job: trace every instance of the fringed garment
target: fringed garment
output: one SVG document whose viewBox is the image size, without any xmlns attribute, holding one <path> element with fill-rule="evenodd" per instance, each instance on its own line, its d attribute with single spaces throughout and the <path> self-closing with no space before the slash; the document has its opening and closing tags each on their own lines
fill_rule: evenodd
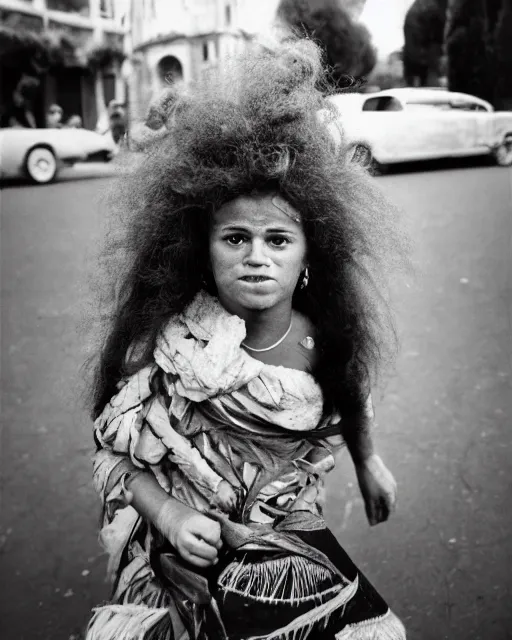
<svg viewBox="0 0 512 640">
<path fill-rule="evenodd" d="M 322 519 L 323 478 L 334 466 L 335 455 L 342 445 L 337 416 L 324 417 L 321 390 L 311 375 L 307 372 L 264 364 L 248 355 L 240 346 L 245 337 L 245 322 L 225 311 L 217 300 L 202 292 L 180 316 L 172 319 L 160 334 L 154 354 L 154 363 L 119 384 L 119 390 L 95 422 L 95 437 L 100 447 L 94 459 L 94 484 L 103 501 L 103 526 L 99 538 L 110 555 L 108 573 L 114 585 L 111 603 L 96 609 L 87 630 L 87 640 L 404 640 L 403 625 L 342 549 Z M 206 514 L 221 480 L 229 482 L 239 497 L 237 511 L 220 518 L 224 544 L 217 566 L 201 571 L 180 559 L 167 541 L 124 501 L 121 479 L 134 465 L 152 472 L 162 487 L 175 498 Z"/>
</svg>

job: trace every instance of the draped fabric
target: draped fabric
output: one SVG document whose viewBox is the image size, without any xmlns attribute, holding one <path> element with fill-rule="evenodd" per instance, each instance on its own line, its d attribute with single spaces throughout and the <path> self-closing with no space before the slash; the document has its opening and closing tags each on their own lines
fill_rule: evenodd
<svg viewBox="0 0 512 640">
<path fill-rule="evenodd" d="M 240 346 L 245 337 L 245 323 L 227 312 L 216 299 L 202 291 L 182 314 L 172 319 L 158 336 L 153 363 L 120 383 L 118 391 L 95 422 L 95 437 L 100 447 L 94 459 L 94 484 L 103 502 L 103 526 L 99 538 L 109 554 L 108 574 L 113 583 L 112 603 L 96 609 L 88 630 L 87 640 L 240 639 L 372 638 L 400 640 L 406 637 L 400 622 L 365 579 L 328 530 L 322 517 L 323 483 L 342 444 L 337 416 L 324 416 L 321 391 L 310 373 L 261 363 L 246 353 Z M 227 481 L 239 497 L 235 513 L 211 515 L 221 522 L 225 550 L 216 569 L 200 572 L 180 559 L 167 542 L 124 501 L 120 479 L 135 466 L 150 471 L 170 495 L 202 512 L 208 513 L 221 481 Z"/>
</svg>

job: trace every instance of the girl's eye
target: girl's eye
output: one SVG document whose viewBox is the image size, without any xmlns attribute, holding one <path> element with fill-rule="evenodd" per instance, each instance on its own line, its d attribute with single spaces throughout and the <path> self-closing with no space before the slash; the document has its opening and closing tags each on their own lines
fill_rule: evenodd
<svg viewBox="0 0 512 640">
<path fill-rule="evenodd" d="M 283 246 L 289 242 L 290 241 L 286 238 L 281 236 L 278 236 L 271 238 L 270 243 L 271 241 L 272 245 L 280 247 Z"/>
<path fill-rule="evenodd" d="M 229 236 L 228 235 L 225 239 L 228 243 L 229 244 L 235 246 L 240 246 L 243 242 L 245 237 L 240 234 L 234 234 Z"/>
</svg>

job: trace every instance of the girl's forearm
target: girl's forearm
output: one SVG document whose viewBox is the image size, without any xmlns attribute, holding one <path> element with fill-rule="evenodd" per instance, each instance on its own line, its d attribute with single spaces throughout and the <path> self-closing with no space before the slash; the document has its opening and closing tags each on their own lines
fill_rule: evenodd
<svg viewBox="0 0 512 640">
<path fill-rule="evenodd" d="M 177 521 L 190 514 L 195 511 L 192 507 L 187 506 L 171 496 L 162 488 L 155 477 L 150 472 L 139 472 L 134 474 L 132 479 L 128 478 L 125 484 L 126 489 L 129 493 L 131 498 L 130 503 L 140 515 L 161 530 L 160 521 L 163 512 L 166 511 L 166 517 L 169 517 L 169 510 L 172 510 Z"/>
<path fill-rule="evenodd" d="M 353 461 L 356 466 L 362 463 L 370 457 L 374 452 L 374 448 L 370 425 L 366 423 L 362 423 L 355 419 L 345 420 L 345 424 L 342 430 L 342 434 Z"/>
<path fill-rule="evenodd" d="M 196 510 L 171 496 L 161 487 L 155 477 L 148 472 L 138 472 L 131 481 L 125 482 L 126 490 L 130 498 L 130 503 L 143 518 L 153 524 L 169 541 L 174 548 L 179 549 L 178 541 L 180 532 L 184 525 L 198 514 Z"/>
<path fill-rule="evenodd" d="M 168 494 L 160 485 L 156 479 L 151 473 L 143 471 L 135 473 L 132 478 L 128 477 L 125 483 L 125 487 L 131 498 L 130 503 L 142 517 L 154 524 L 163 506 L 170 498 Z"/>
<path fill-rule="evenodd" d="M 371 396 L 369 396 L 365 405 L 360 412 L 343 417 L 341 425 L 342 434 L 350 454 L 353 460 L 355 465 L 359 465 L 370 457 L 374 452 L 374 447 L 372 435 L 372 430 L 374 419 L 374 414 Z"/>
</svg>

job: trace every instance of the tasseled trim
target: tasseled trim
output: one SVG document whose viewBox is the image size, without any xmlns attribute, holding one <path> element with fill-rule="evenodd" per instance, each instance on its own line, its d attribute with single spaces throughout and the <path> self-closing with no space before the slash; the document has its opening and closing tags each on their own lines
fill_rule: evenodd
<svg viewBox="0 0 512 640">
<path fill-rule="evenodd" d="M 296 618 L 289 624 L 269 634 L 257 636 L 252 636 L 247 640 L 306 640 L 314 627 L 321 623 L 326 627 L 332 614 L 347 604 L 354 596 L 358 589 L 358 577 L 354 581 L 342 589 L 338 595 L 327 602 L 304 614 Z"/>
<path fill-rule="evenodd" d="M 171 619 L 168 608 L 152 608 L 141 605 L 122 604 L 124 605 L 108 605 L 94 609 L 94 614 L 88 625 L 85 640 L 172 640 L 173 636 Z"/>
<path fill-rule="evenodd" d="M 389 609 L 387 613 L 382 616 L 357 623 L 349 625 L 335 635 L 335 640 L 406 640 L 406 631 L 400 619 Z"/>
<path fill-rule="evenodd" d="M 343 585 L 333 579 L 333 574 L 328 569 L 299 556 L 287 556 L 274 560 L 252 563 L 243 560 L 231 563 L 219 578 L 219 584 L 223 589 L 260 602 L 269 602 L 277 605 L 281 603 L 298 604 L 311 600 L 316 600 L 321 604 L 327 598 L 341 590 Z M 321 584 L 325 584 L 324 591 L 319 592 L 317 587 Z"/>
</svg>

